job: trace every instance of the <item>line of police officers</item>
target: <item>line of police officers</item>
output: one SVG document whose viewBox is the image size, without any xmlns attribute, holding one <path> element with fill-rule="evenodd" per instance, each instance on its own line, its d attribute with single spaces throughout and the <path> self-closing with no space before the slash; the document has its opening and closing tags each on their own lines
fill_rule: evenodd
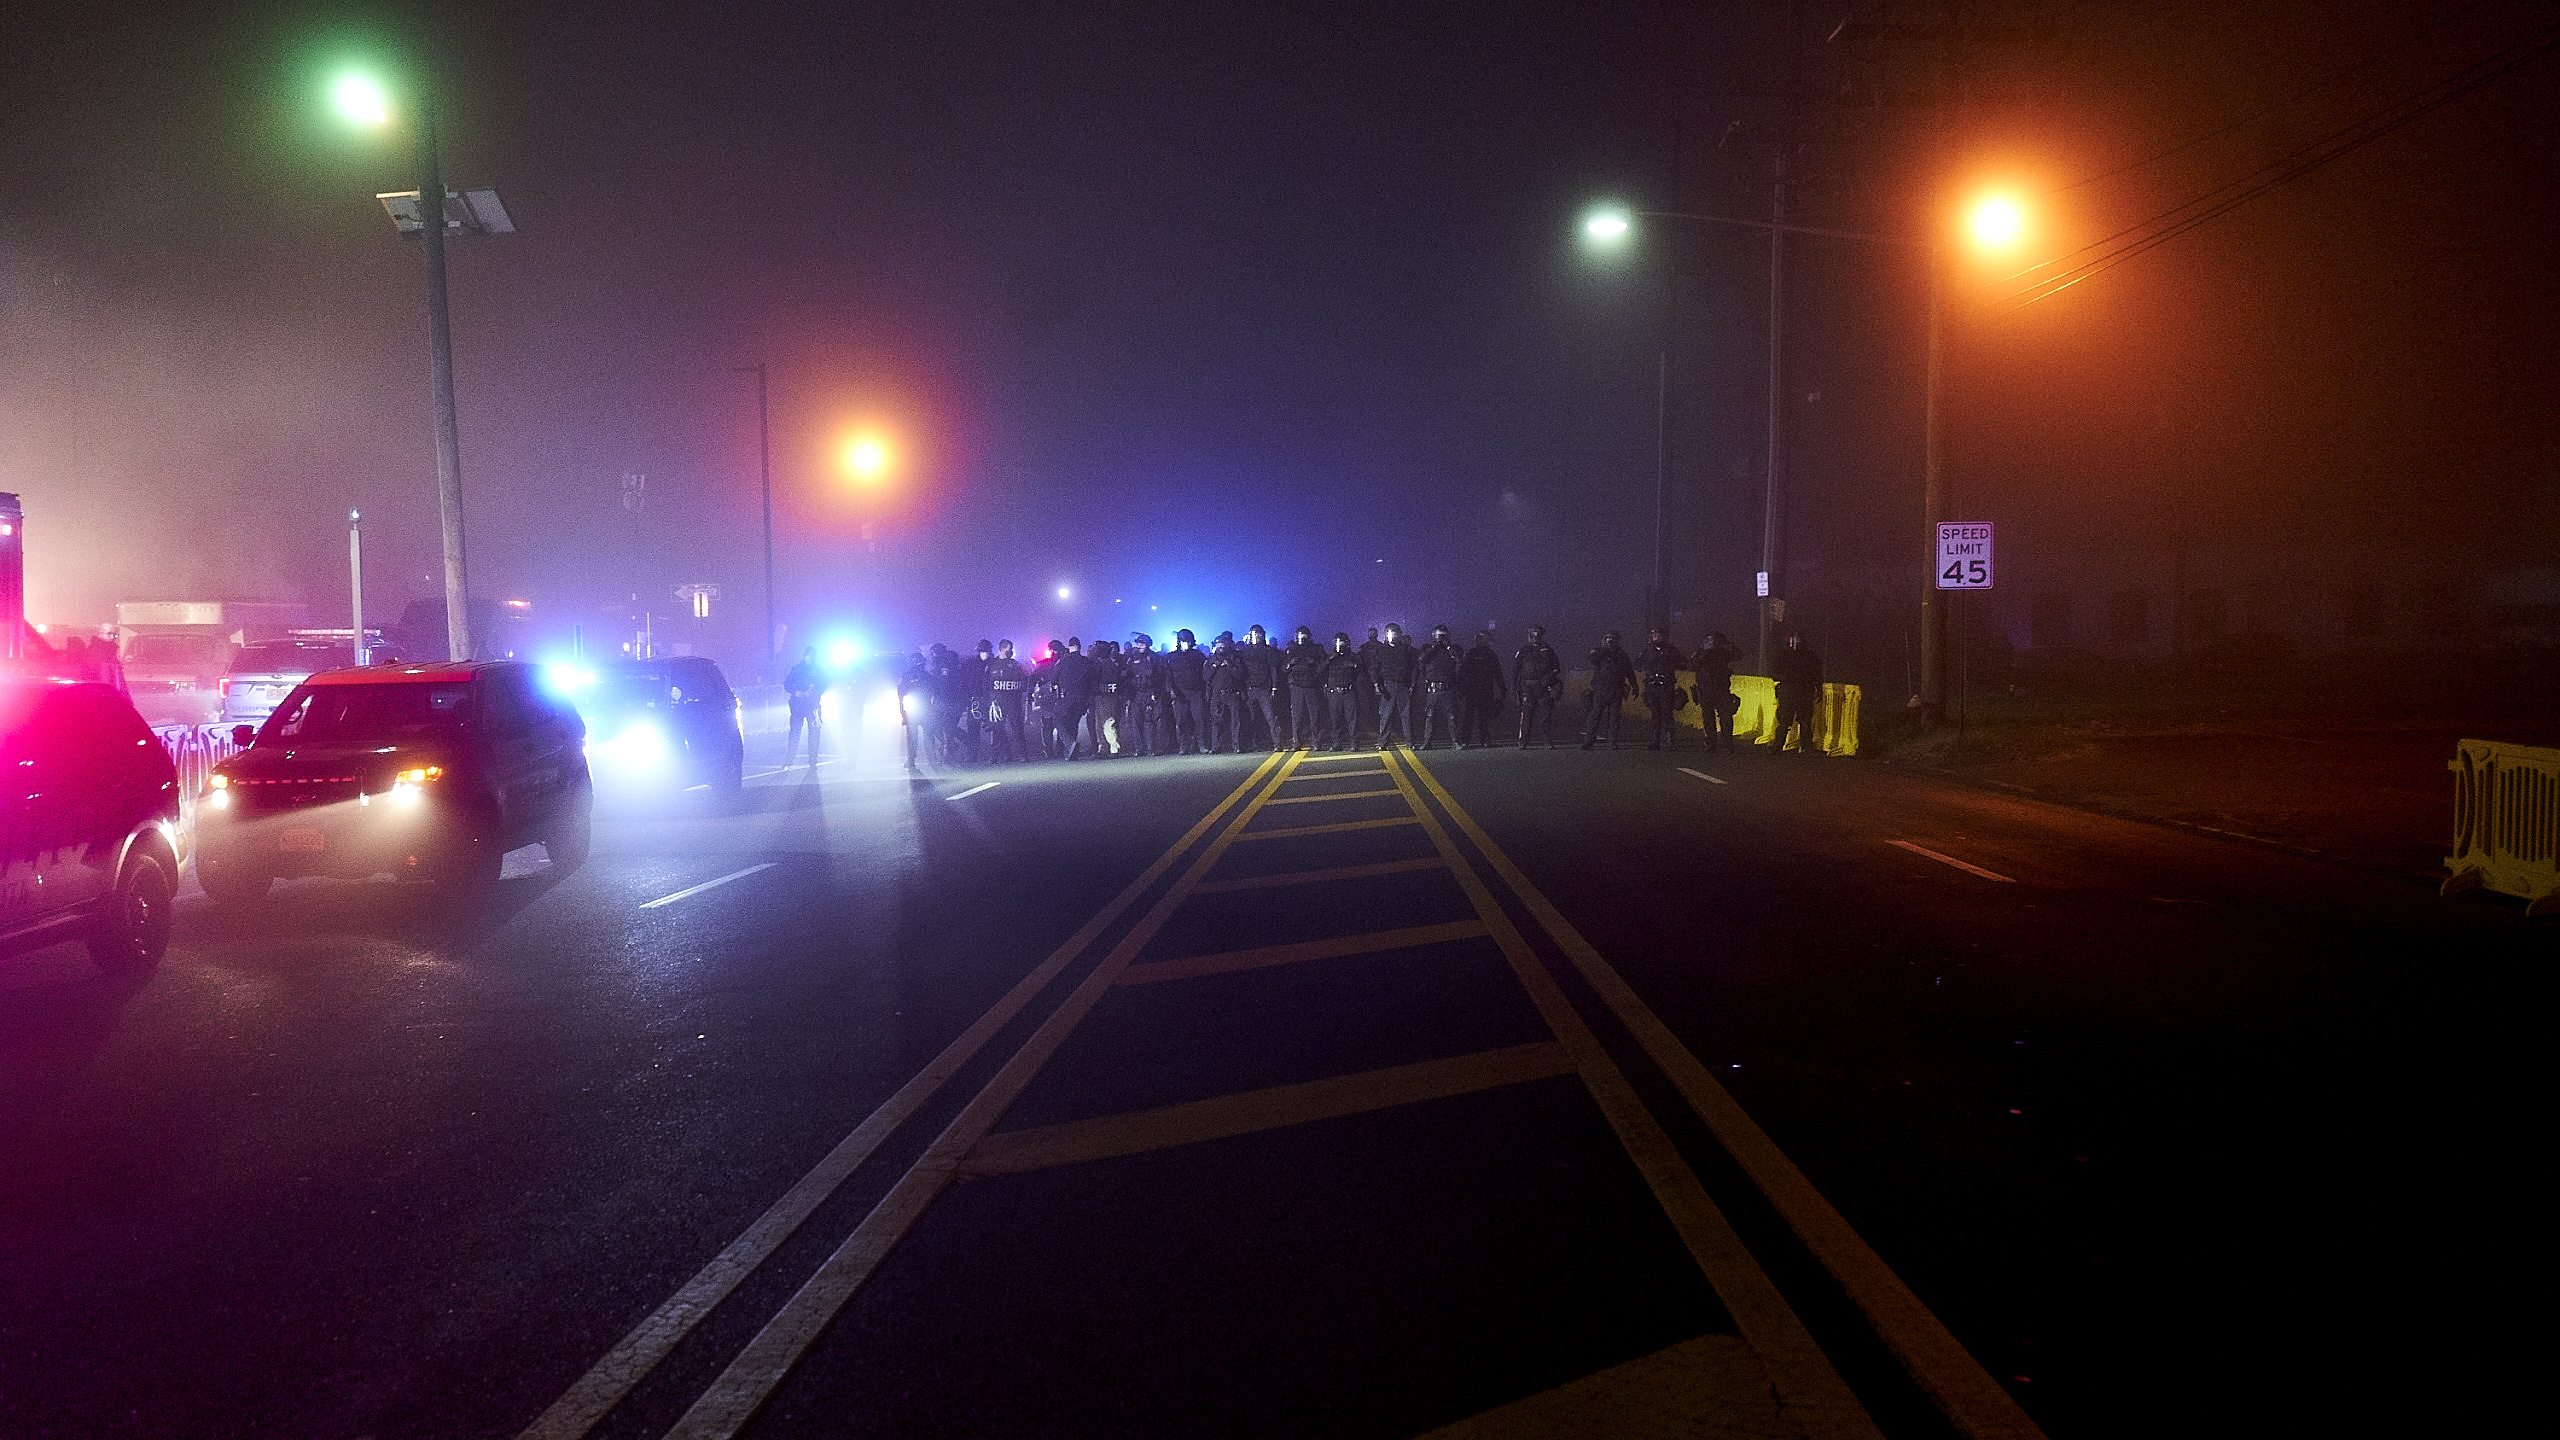
<svg viewBox="0 0 2560 1440">
<path fill-rule="evenodd" d="M 919 739 L 944 761 L 1011 761 L 1242 752 L 1245 748 L 1342 750 L 1387 744 L 1391 736 L 1417 748 L 1488 748 L 1508 696 L 1517 706 L 1517 747 L 1555 746 L 1554 715 L 1566 687 L 1562 660 L 1536 625 L 1506 665 L 1484 631 L 1462 648 L 1443 624 L 1419 647 L 1391 623 L 1355 648 L 1347 632 L 1336 632 L 1327 648 L 1302 624 L 1287 645 L 1271 644 L 1262 626 L 1220 633 L 1204 651 L 1189 629 L 1175 631 L 1173 649 L 1159 652 L 1143 632 L 1122 644 L 1070 638 L 1027 667 L 1010 640 L 978 643 L 975 656 L 963 658 L 937 643 L 911 657 L 898 686 L 914 765 Z M 1640 693 L 1652 719 L 1651 749 L 1673 744 L 1673 713 L 1690 699 L 1678 686 L 1677 671 L 1693 669 L 1709 749 L 1732 749 L 1734 648 L 1720 631 L 1691 656 L 1656 628 L 1641 651 L 1629 653 L 1613 629 L 1592 651 L 1581 748 L 1618 747 L 1622 704 Z M 1820 658 L 1792 634 L 1777 662 L 1779 740 L 1801 721 L 1808 755 L 1823 680 Z"/>
</svg>

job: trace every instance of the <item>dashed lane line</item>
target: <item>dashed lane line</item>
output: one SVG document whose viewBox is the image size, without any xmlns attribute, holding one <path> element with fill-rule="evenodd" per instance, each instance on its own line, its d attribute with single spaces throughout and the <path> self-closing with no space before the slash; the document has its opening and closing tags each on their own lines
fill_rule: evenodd
<svg viewBox="0 0 2560 1440">
<path fill-rule="evenodd" d="M 1003 782 L 997 781 L 988 781 L 971 788 L 945 797 L 949 801 L 959 801 L 998 787 Z"/>
<path fill-rule="evenodd" d="M 1575 1073 L 1572 1058 L 1562 1045 L 1549 1041 L 1216 1097 L 1154 1109 L 987 1136 L 960 1166 L 963 1176 L 993 1176 L 1142 1153 L 1462 1095 L 1491 1088 Z"/>
<path fill-rule="evenodd" d="M 1130 965 L 1117 983 L 1125 985 L 1190 978 L 1301 962 L 1433 945 L 1484 936 L 1488 933 L 1482 921 L 1466 920 Z"/>
<path fill-rule="evenodd" d="M 1692 776 L 1700 780 L 1721 785 L 1730 783 L 1722 779 L 1687 767 L 1679 767 L 1681 773 Z"/>
<path fill-rule="evenodd" d="M 2014 878 L 1988 870 L 1915 843 L 1903 840 L 1892 840 L 1890 844 L 1985 879 L 2006 883 L 2016 883 Z"/>
<path fill-rule="evenodd" d="M 775 867 L 778 862 L 763 862 L 698 884 L 642 904 L 637 908 L 648 909 L 664 907 L 703 892 Z"/>
<path fill-rule="evenodd" d="M 1828 1273 L 1840 1284 L 1896 1358 L 1958 1431 L 1970 1440 L 2044 1440 L 2041 1429 L 1903 1282 L 1629 985 L 1418 761 L 1411 770 L 1617 1017 Z"/>
<path fill-rule="evenodd" d="M 849 1134 L 757 1220 L 621 1340 L 520 1434 L 519 1440 L 575 1440 L 586 1435 L 745 1278 L 763 1264 L 893 1132 L 921 1108 L 994 1037 L 1258 785 L 1280 757 L 1263 758 L 1251 774 L 1159 856 L 1153 863 Z"/>
</svg>

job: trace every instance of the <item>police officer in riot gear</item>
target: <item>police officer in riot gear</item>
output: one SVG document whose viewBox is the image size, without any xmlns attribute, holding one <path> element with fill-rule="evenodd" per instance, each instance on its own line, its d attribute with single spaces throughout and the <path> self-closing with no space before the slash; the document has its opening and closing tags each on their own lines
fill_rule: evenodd
<svg viewBox="0 0 2560 1440">
<path fill-rule="evenodd" d="M 1246 669 L 1231 632 L 1220 632 L 1203 664 L 1209 708 L 1208 750 L 1214 754 L 1219 747 L 1216 742 L 1223 736 L 1227 753 L 1241 753 L 1243 746 L 1243 724 L 1246 707 Z"/>
<path fill-rule="evenodd" d="M 1360 676 L 1356 688 L 1359 734 L 1364 742 L 1374 741 L 1374 726 L 1378 713 L 1379 694 L 1375 677 L 1375 661 L 1378 650 L 1382 648 L 1378 627 L 1372 626 L 1367 629 L 1367 640 L 1356 648 L 1360 666 Z"/>
<path fill-rule="evenodd" d="M 1326 750 L 1349 751 L 1356 746 L 1358 706 L 1356 693 L 1361 667 L 1360 657 L 1351 645 L 1348 632 L 1336 632 L 1332 651 L 1325 656 L 1318 675 L 1327 717 Z"/>
<path fill-rule="evenodd" d="M 1786 636 L 1785 647 L 1773 659 L 1776 701 L 1771 733 L 1771 755 L 1783 754 L 1791 729 L 1801 724 L 1800 754 L 1817 758 L 1823 753 L 1819 716 L 1824 686 L 1824 667 L 1818 654 L 1805 644 L 1801 633 L 1791 632 Z"/>
<path fill-rule="evenodd" d="M 1649 630 L 1647 643 L 1636 659 L 1651 726 L 1651 736 L 1647 749 L 1658 750 L 1675 746 L 1674 716 L 1683 700 L 1677 685 L 1677 672 L 1686 662 L 1686 654 L 1670 643 L 1666 630 L 1656 626 Z"/>
<path fill-rule="evenodd" d="M 1056 667 L 1064 652 L 1062 645 L 1053 639 L 1043 652 L 1038 653 L 1029 669 L 1027 713 L 1031 724 L 1030 741 L 1043 759 L 1062 759 L 1066 752 L 1060 736 L 1060 720 L 1065 708 L 1062 690 L 1057 680 Z"/>
<path fill-rule="evenodd" d="M 1519 749 L 1530 749 L 1533 735 L 1540 736 L 1548 749 L 1556 748 L 1553 736 L 1554 712 L 1564 687 L 1560 655 L 1546 642 L 1543 626 L 1530 625 L 1526 641 L 1514 655 L 1511 672 L 1512 688 L 1520 707 Z"/>
<path fill-rule="evenodd" d="M 1289 687 L 1290 743 L 1299 749 L 1312 749 L 1316 739 L 1321 709 L 1320 674 L 1326 658 L 1324 650 L 1314 643 L 1311 627 L 1300 625 L 1282 657 L 1284 673 Z"/>
<path fill-rule="evenodd" d="M 1375 741 L 1380 750 L 1388 744 L 1391 729 L 1406 745 L 1412 745 L 1411 691 L 1416 674 L 1416 653 L 1397 623 L 1387 624 L 1381 646 L 1372 659 L 1372 677 L 1380 695 Z"/>
<path fill-rule="evenodd" d="M 986 663 L 986 715 L 988 739 L 987 758 L 992 762 L 1023 762 L 1029 758 L 1025 743 L 1024 706 L 1028 696 L 1028 675 L 1015 657 L 1015 643 L 1008 638 L 999 642 L 995 656 Z"/>
<path fill-rule="evenodd" d="M 787 733 L 784 768 L 789 769 L 804 727 L 808 738 L 807 763 L 812 769 L 817 762 L 822 721 L 822 706 L 826 680 L 814 646 L 807 646 L 800 660 L 785 674 L 784 685 L 788 704 L 789 728 Z"/>
<path fill-rule="evenodd" d="M 1464 650 L 1451 639 L 1449 626 L 1442 624 L 1433 628 L 1431 642 L 1416 655 L 1416 669 L 1422 694 L 1421 739 L 1417 749 L 1430 750 L 1445 721 L 1452 749 L 1458 744 L 1456 721 L 1457 684 L 1464 660 Z"/>
<path fill-rule="evenodd" d="M 1739 703 L 1731 689 L 1731 675 L 1738 657 L 1729 640 L 1722 632 L 1710 632 L 1704 646 L 1691 658 L 1697 702 L 1700 706 L 1708 750 L 1733 749 L 1732 724 Z"/>
<path fill-rule="evenodd" d="M 1246 679 L 1246 695 L 1250 716 L 1259 723 L 1270 749 L 1275 752 L 1285 748 L 1281 716 L 1277 704 L 1277 693 L 1283 679 L 1280 651 L 1268 643 L 1264 628 L 1256 624 L 1249 627 L 1246 641 L 1240 648 Z"/>
<path fill-rule="evenodd" d="M 1186 628 L 1175 631 L 1175 650 L 1162 659 L 1173 720 L 1174 753 L 1207 753 L 1209 748 L 1207 732 L 1208 710 L 1204 654 L 1198 648 L 1193 631 Z"/>
<path fill-rule="evenodd" d="M 1169 719 L 1162 658 L 1153 651 L 1151 636 L 1134 632 L 1130 648 L 1123 657 L 1122 674 L 1125 685 L 1123 719 L 1124 732 L 1131 733 L 1134 746 L 1140 754 L 1152 756 L 1169 753 L 1165 738 Z"/>
<path fill-rule="evenodd" d="M 1079 637 L 1070 635 L 1053 668 L 1060 699 L 1058 726 L 1064 743 L 1060 758 L 1073 760 L 1079 747 L 1079 728 L 1091 707 L 1095 682 L 1094 661 L 1085 654 Z"/>
<path fill-rule="evenodd" d="M 1095 758 L 1115 757 L 1127 753 L 1122 731 L 1123 709 L 1126 689 L 1116 643 L 1099 639 L 1092 648 L 1094 686 L 1088 712 L 1088 724 Z"/>
<path fill-rule="evenodd" d="M 1635 676 L 1631 659 L 1621 646 L 1619 632 L 1611 629 L 1589 655 L 1592 668 L 1591 688 L 1586 701 L 1586 724 L 1581 748 L 1589 751 L 1604 732 L 1613 750 L 1619 747 L 1619 727 L 1623 703 L 1634 688 Z"/>
</svg>

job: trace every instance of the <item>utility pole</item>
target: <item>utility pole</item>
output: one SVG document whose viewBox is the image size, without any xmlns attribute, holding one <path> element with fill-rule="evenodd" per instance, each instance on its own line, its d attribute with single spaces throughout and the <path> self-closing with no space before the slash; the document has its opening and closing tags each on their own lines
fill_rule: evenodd
<svg viewBox="0 0 2560 1440">
<path fill-rule="evenodd" d="M 449 658 L 468 661 L 472 655 L 464 534 L 457 410 L 453 382 L 445 245 L 445 191 L 439 163 L 434 95 L 430 89 L 420 95 L 417 127 L 418 216 L 427 269 L 431 371 Z"/>
<path fill-rule="evenodd" d="M 360 667 L 370 662 L 366 643 L 362 585 L 360 511 L 352 508 L 349 512 L 349 561 L 350 565 L 352 657 L 355 664 Z"/>
<path fill-rule="evenodd" d="M 758 383 L 765 623 L 762 648 L 762 676 L 768 682 L 775 681 L 778 672 L 772 494 L 771 477 L 768 373 L 766 364 L 760 362 L 752 366 L 733 367 L 737 373 L 754 373 Z"/>
<path fill-rule="evenodd" d="M 1772 673 L 1775 625 L 1784 605 L 1781 569 L 1784 384 L 1783 374 L 1786 154 L 1783 143 L 1775 158 L 1771 225 L 1767 373 L 1766 464 L 1761 565 L 1763 593 L 1758 600 L 1758 640 L 1760 673 Z"/>
</svg>

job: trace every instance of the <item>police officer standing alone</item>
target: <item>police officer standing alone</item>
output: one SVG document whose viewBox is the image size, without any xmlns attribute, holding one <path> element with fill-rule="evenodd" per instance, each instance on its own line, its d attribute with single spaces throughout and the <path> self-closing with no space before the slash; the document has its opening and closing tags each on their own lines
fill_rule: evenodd
<svg viewBox="0 0 2560 1440">
<path fill-rule="evenodd" d="M 1529 749 L 1533 735 L 1542 736 L 1547 749 L 1554 749 L 1553 727 L 1555 707 L 1564 689 L 1560 656 L 1546 641 L 1543 627 L 1534 625 L 1527 630 L 1527 640 L 1513 657 L 1511 681 L 1520 708 L 1519 749 Z"/>
<path fill-rule="evenodd" d="M 1723 632 L 1711 632 L 1702 648 L 1692 657 L 1694 679 L 1709 751 L 1733 749 L 1732 722 L 1738 703 L 1731 689 L 1731 674 L 1738 657 Z"/>
<path fill-rule="evenodd" d="M 1674 716 L 1681 700 L 1677 684 L 1677 672 L 1686 662 L 1686 655 L 1671 643 L 1664 629 L 1656 627 L 1649 630 L 1647 644 L 1638 659 L 1644 697 L 1649 713 L 1651 736 L 1647 748 L 1652 751 L 1673 747 L 1676 734 Z"/>
<path fill-rule="evenodd" d="M 1417 749 L 1430 750 L 1445 721 L 1452 749 L 1458 745 L 1456 722 L 1457 682 L 1466 652 L 1451 639 L 1448 625 L 1434 626 L 1431 642 L 1416 655 L 1416 670 L 1422 692 L 1421 739 Z"/>
<path fill-rule="evenodd" d="M 1772 755 L 1782 754 L 1791 728 L 1801 723 L 1800 754 L 1817 758 L 1823 753 L 1818 718 L 1824 683 L 1823 663 L 1817 653 L 1804 644 L 1802 634 L 1790 632 L 1773 665 L 1777 702 L 1772 728 Z"/>
<path fill-rule="evenodd" d="M 1311 627 L 1302 625 L 1296 628 L 1293 641 L 1283 654 L 1283 666 L 1289 689 L 1291 745 L 1299 749 L 1312 749 L 1316 741 L 1321 712 L 1320 675 L 1326 659 L 1325 652 L 1314 643 Z"/>
<path fill-rule="evenodd" d="M 1204 654 L 1198 649 L 1194 633 L 1186 628 L 1175 631 L 1175 650 L 1162 661 L 1171 702 L 1176 753 L 1207 753 L 1210 747 L 1207 732 L 1208 711 Z"/>
<path fill-rule="evenodd" d="M 1256 624 L 1249 627 L 1246 642 L 1240 649 L 1245 675 L 1247 701 L 1251 716 L 1259 723 L 1270 750 L 1277 752 L 1285 747 L 1276 693 L 1281 682 L 1281 659 L 1279 651 L 1268 643 L 1264 628 Z"/>
<path fill-rule="evenodd" d="M 1480 631 L 1462 659 L 1459 679 L 1461 748 L 1489 748 L 1490 727 L 1501 711 L 1505 688 L 1502 661 L 1492 646 L 1490 633 Z"/>
<path fill-rule="evenodd" d="M 1408 746 L 1412 744 L 1411 691 L 1416 673 L 1416 654 L 1396 623 L 1385 626 L 1385 638 L 1372 663 L 1372 676 L 1379 692 L 1379 713 L 1375 741 L 1382 751 L 1389 742 L 1390 728 Z"/>
<path fill-rule="evenodd" d="M 1025 743 L 1024 710 L 1028 689 L 1028 675 L 1015 657 L 1015 643 L 1008 639 L 1000 641 L 995 657 L 986 664 L 986 713 L 989 729 L 988 760 L 1001 762 L 1023 762 L 1029 758 Z"/>
<path fill-rule="evenodd" d="M 802 657 L 787 673 L 784 682 L 789 712 L 784 768 L 789 769 L 805 724 L 807 734 L 807 763 L 812 768 L 817 764 L 822 719 L 821 710 L 825 681 L 814 646 L 805 647 Z"/>
<path fill-rule="evenodd" d="M 1224 736 L 1227 753 L 1242 753 L 1246 680 L 1244 662 L 1236 647 L 1232 632 L 1220 632 L 1203 664 L 1209 707 L 1209 727 L 1204 749 L 1215 754 L 1219 737 Z"/>
<path fill-rule="evenodd" d="M 1352 647 L 1348 632 L 1336 632 L 1333 649 L 1325 658 L 1319 674 L 1327 718 L 1326 750 L 1348 751 L 1356 747 L 1358 705 L 1356 693 L 1360 669 L 1360 657 Z"/>
<path fill-rule="evenodd" d="M 1592 671 L 1591 687 L 1586 703 L 1586 723 L 1581 749 L 1590 751 L 1604 730 L 1613 751 L 1619 747 L 1619 728 L 1623 703 L 1633 689 L 1635 677 L 1631 659 L 1621 646 L 1619 632 L 1611 629 L 1589 655 Z"/>
</svg>

